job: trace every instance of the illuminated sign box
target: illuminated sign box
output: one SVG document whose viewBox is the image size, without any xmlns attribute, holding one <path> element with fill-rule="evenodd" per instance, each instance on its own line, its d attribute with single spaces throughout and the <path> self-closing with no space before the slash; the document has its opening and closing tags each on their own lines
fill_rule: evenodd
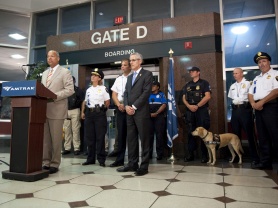
<svg viewBox="0 0 278 208">
<path fill-rule="evenodd" d="M 114 25 L 120 25 L 125 24 L 125 16 L 118 16 L 114 17 Z"/>
</svg>

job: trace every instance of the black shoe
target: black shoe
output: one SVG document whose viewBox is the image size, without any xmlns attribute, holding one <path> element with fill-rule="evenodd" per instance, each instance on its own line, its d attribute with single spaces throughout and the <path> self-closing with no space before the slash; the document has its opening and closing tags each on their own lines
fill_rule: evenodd
<svg viewBox="0 0 278 208">
<path fill-rule="evenodd" d="M 273 169 L 272 165 L 268 165 L 260 163 L 256 164 L 255 164 L 250 167 L 253 169 L 268 170 L 273 170 Z"/>
<path fill-rule="evenodd" d="M 188 156 L 190 157 L 185 157 L 184 160 L 184 162 L 187 162 L 194 161 L 194 157 L 192 156 Z"/>
<path fill-rule="evenodd" d="M 136 176 L 142 176 L 148 173 L 148 170 L 139 168 L 135 173 Z"/>
<path fill-rule="evenodd" d="M 81 164 L 84 166 L 94 164 L 96 163 L 94 162 L 89 162 L 87 161 Z"/>
<path fill-rule="evenodd" d="M 50 167 L 49 170 L 49 174 L 53 174 L 57 172 L 58 172 L 58 168 L 52 167 Z"/>
<path fill-rule="evenodd" d="M 42 169 L 45 170 L 49 170 L 51 168 L 47 166 L 43 166 Z"/>
<path fill-rule="evenodd" d="M 123 164 L 125 163 L 117 162 L 116 161 L 114 162 L 113 163 L 108 166 L 110 167 L 117 167 L 125 165 Z"/>
<path fill-rule="evenodd" d="M 157 159 L 158 160 L 162 160 L 164 158 L 162 156 L 158 156 Z"/>
<path fill-rule="evenodd" d="M 117 156 L 117 152 L 113 151 L 109 154 L 108 153 L 108 157 L 116 157 Z"/>
<path fill-rule="evenodd" d="M 99 163 L 100 166 L 105 167 L 105 163 Z"/>
<path fill-rule="evenodd" d="M 74 151 L 74 155 L 80 155 L 80 151 L 79 150 L 75 150 L 77 151 Z"/>
<path fill-rule="evenodd" d="M 124 166 L 120 168 L 117 169 L 118 172 L 130 172 L 131 171 L 132 172 L 137 171 L 138 168 L 133 167 L 129 167 L 127 164 L 126 166 Z"/>
<path fill-rule="evenodd" d="M 66 155 L 71 153 L 72 152 L 68 150 L 64 150 L 62 153 L 62 155 Z"/>
<path fill-rule="evenodd" d="M 201 163 L 207 163 L 208 161 L 208 159 L 206 158 L 202 158 Z"/>
</svg>

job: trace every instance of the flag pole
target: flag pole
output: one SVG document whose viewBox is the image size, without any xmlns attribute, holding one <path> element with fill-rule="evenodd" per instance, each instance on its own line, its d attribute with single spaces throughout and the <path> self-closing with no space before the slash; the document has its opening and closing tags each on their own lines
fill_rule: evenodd
<svg viewBox="0 0 278 208">
<path fill-rule="evenodd" d="M 172 162 L 177 160 L 174 155 L 174 146 L 172 142 L 171 153 L 171 155 L 167 160 Z M 173 57 L 172 57 L 174 52 L 170 47 L 170 51 L 168 52 L 170 56 L 171 60 Z M 171 70 L 170 68 L 169 70 Z"/>
</svg>

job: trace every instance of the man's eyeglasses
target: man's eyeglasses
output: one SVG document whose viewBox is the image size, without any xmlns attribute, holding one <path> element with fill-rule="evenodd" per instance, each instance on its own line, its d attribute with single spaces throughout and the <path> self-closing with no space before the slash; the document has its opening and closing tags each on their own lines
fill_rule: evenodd
<svg viewBox="0 0 278 208">
<path fill-rule="evenodd" d="M 132 59 L 128 61 L 133 62 L 134 62 L 138 60 L 141 60 L 139 59 Z"/>
</svg>

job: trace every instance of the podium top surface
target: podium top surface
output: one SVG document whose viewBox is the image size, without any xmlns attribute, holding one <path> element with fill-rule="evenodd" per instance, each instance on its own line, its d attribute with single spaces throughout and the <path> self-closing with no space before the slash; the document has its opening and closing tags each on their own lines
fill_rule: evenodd
<svg viewBox="0 0 278 208">
<path fill-rule="evenodd" d="M 1 96 L 4 97 L 24 97 L 37 96 L 42 97 L 55 99 L 57 97 L 56 94 L 55 94 L 49 90 L 36 80 L 32 80 L 28 81 L 20 81 L 6 82 L 2 83 L 2 89 Z"/>
</svg>

